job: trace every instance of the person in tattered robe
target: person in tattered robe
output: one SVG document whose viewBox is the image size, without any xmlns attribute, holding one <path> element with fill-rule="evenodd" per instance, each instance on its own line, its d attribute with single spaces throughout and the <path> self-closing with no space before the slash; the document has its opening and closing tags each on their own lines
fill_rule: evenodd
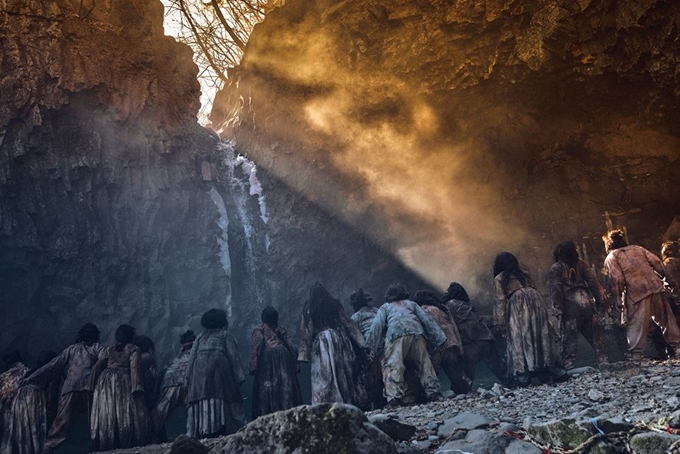
<svg viewBox="0 0 680 454">
<path fill-rule="evenodd" d="M 509 252 L 501 252 L 495 259 L 493 269 L 496 300 L 493 308 L 494 323 L 505 328 L 507 339 L 507 350 L 506 354 L 508 370 L 508 375 L 512 377 L 517 386 L 528 386 L 534 376 L 544 382 L 552 380 L 563 380 L 568 376 L 563 369 L 556 367 L 554 360 L 553 341 L 550 329 L 547 308 L 527 272 L 520 268 L 517 258 Z"/>
<path fill-rule="evenodd" d="M 506 349 L 502 337 L 496 338 L 488 326 L 484 322 L 470 302 L 470 298 L 463 286 L 455 281 L 451 283 L 441 300 L 451 312 L 459 330 L 463 347 L 462 365 L 465 374 L 472 382 L 474 381 L 477 363 L 483 361 L 488 368 L 499 380 L 502 384 L 508 387 L 512 385 L 512 380 L 508 377 L 505 356 Z"/>
<path fill-rule="evenodd" d="M 18 350 L 12 350 L 3 356 L 3 361 L 9 368 L 0 375 L 0 447 L 9 442 L 10 430 L 12 423 L 12 407 L 13 401 L 20 387 L 20 383 L 28 373 L 29 369 L 23 362 L 22 356 Z"/>
<path fill-rule="evenodd" d="M 677 306 L 680 302 L 680 243 L 677 241 L 671 241 L 663 244 L 661 251 L 661 256 L 663 263 L 664 274 L 668 285 L 671 289 L 671 293 L 675 300 Z M 677 319 L 677 311 L 676 314 Z"/>
<path fill-rule="evenodd" d="M 578 337 L 579 331 L 592 347 L 594 351 L 597 365 L 608 362 L 608 357 L 598 319 L 598 310 L 609 311 L 609 301 L 602 286 L 599 282 L 595 273 L 587 263 L 580 259 L 575 243 L 571 241 L 558 243 L 553 252 L 555 262 L 551 267 L 549 273 L 549 283 L 552 306 L 560 322 L 561 338 L 560 342 L 562 362 L 564 368 L 568 370 L 574 367 L 577 353 Z"/>
<path fill-rule="evenodd" d="M 605 270 L 609 276 L 610 290 L 621 302 L 627 330 L 628 351 L 629 359 L 638 361 L 642 359 L 651 320 L 659 327 L 666 343 L 677 352 L 680 351 L 680 329 L 671 308 L 670 297 L 664 287 L 663 279 L 664 271 L 661 259 L 643 247 L 628 244 L 623 231 L 615 230 L 610 232 L 603 238 L 608 255 L 605 260 Z"/>
<path fill-rule="evenodd" d="M 298 360 L 304 362 L 311 362 L 312 404 L 328 402 L 338 402 L 351 404 L 361 408 L 367 404 L 368 398 L 361 379 L 361 367 L 356 354 L 367 350 L 363 336 L 357 326 L 346 313 L 338 300 L 333 297 L 319 282 L 311 286 L 308 299 L 303 308 L 300 331 L 300 338 Z"/>
<path fill-rule="evenodd" d="M 92 369 L 103 354 L 104 348 L 99 342 L 100 332 L 96 325 L 87 323 L 80 328 L 76 338 L 75 343 L 68 347 L 60 354 L 46 365 L 33 372 L 26 380 L 26 384 L 33 384 L 43 388 L 56 379 L 63 377 L 56 417 L 50 427 L 44 449 L 44 454 L 49 454 L 65 441 L 67 435 L 77 417 L 81 413 L 89 412 L 92 390 L 90 386 Z"/>
<path fill-rule="evenodd" d="M 140 361 L 139 365 L 141 374 L 145 400 L 147 405 L 147 409 L 150 414 L 155 407 L 156 401 L 156 382 L 159 373 L 155 355 L 155 344 L 147 335 L 136 335 L 134 343 L 140 348 Z"/>
<path fill-rule="evenodd" d="M 47 435 L 48 421 L 47 409 L 48 405 L 48 393 L 59 390 L 49 385 L 44 389 L 32 384 L 24 384 L 25 380 L 21 380 L 19 388 L 13 400 L 7 421 L 3 425 L 3 434 L 0 449 L 0 454 L 39 454 L 43 452 L 45 440 Z M 44 351 L 39 354 L 37 361 L 36 369 L 45 365 L 53 358 L 57 356 L 54 351 Z M 59 377 L 52 380 L 59 385 Z"/>
<path fill-rule="evenodd" d="M 433 292 L 426 290 L 421 290 L 415 293 L 415 301 L 437 324 L 446 336 L 446 341 L 440 349 L 435 350 L 429 347 L 432 364 L 437 373 L 442 368 L 450 381 L 452 391 L 458 394 L 464 394 L 470 391 L 472 382 L 465 374 L 462 366 L 463 346 L 459 331 L 452 314 L 446 305 L 440 303 L 439 299 Z"/>
<path fill-rule="evenodd" d="M 105 349 L 103 354 L 93 368 L 91 379 L 93 393 L 90 425 L 91 447 L 93 451 L 105 451 L 120 448 L 128 448 L 145 444 L 148 440 L 149 422 L 140 367 L 141 352 L 134 343 L 135 329 L 128 325 L 120 325 L 115 332 L 115 344 Z"/>
<path fill-rule="evenodd" d="M 383 383 L 381 366 L 382 350 L 375 353 L 375 357 L 371 358 L 365 355 L 360 359 L 362 370 L 362 379 L 365 386 L 371 403 L 374 409 L 380 408 L 384 406 L 386 401 L 383 395 L 384 384 Z M 353 308 L 354 312 L 351 318 L 358 327 L 366 341 L 368 337 L 369 332 L 378 310 L 379 309 L 368 305 L 374 299 L 360 288 L 350 295 L 350 304 Z"/>
<path fill-rule="evenodd" d="M 384 346 L 384 357 L 382 362 L 383 378 L 385 385 L 385 395 L 390 406 L 396 406 L 413 403 L 404 400 L 408 394 L 408 387 L 404 377 L 407 363 L 412 364 L 428 400 L 436 400 L 441 397 L 439 380 L 431 362 L 427 347 L 428 340 L 435 350 L 443 346 L 446 341 L 446 336 L 433 319 L 419 306 L 409 299 L 409 294 L 402 284 L 393 284 L 387 289 L 385 297 L 386 303 L 379 308 L 370 330 L 368 343 L 373 352 L 378 351 Z"/>
<path fill-rule="evenodd" d="M 153 427 L 154 433 L 160 442 L 165 442 L 167 438 L 165 431 L 165 422 L 172 411 L 179 407 L 185 407 L 185 402 L 187 395 L 187 389 L 185 381 L 192 344 L 196 338 L 192 330 L 188 330 L 180 336 L 181 351 L 178 357 L 172 360 L 167 367 L 162 377 L 160 397 L 152 415 Z"/>
<path fill-rule="evenodd" d="M 291 340 L 285 327 L 279 325 L 279 314 L 273 307 L 267 306 L 261 313 L 262 324 L 254 328 L 251 338 L 251 354 L 249 366 L 250 374 L 254 376 L 252 395 L 252 414 L 254 418 L 274 412 L 290 409 L 302 404 L 302 397 L 297 376 L 297 350 Z"/>
<path fill-rule="evenodd" d="M 211 437 L 233 433 L 245 424 L 243 399 L 240 388 L 245 380 L 245 376 L 235 339 L 227 330 L 228 322 L 224 310 L 212 309 L 203 314 L 201 324 L 204 329 L 194 341 L 191 351 L 186 374 L 188 408 L 187 413 L 187 436 L 194 438 Z"/>
</svg>

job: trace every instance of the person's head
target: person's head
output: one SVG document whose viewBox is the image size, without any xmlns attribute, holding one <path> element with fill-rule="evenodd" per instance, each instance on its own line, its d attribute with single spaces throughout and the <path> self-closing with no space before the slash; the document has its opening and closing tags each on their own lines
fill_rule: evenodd
<svg viewBox="0 0 680 454">
<path fill-rule="evenodd" d="M 404 300 L 408 299 L 410 296 L 404 285 L 397 283 L 389 286 L 385 294 L 385 301 L 390 303 L 392 302 Z"/>
<path fill-rule="evenodd" d="M 116 347 L 116 351 L 122 351 L 125 345 L 133 343 L 135 336 L 135 328 L 126 324 L 122 324 L 117 328 L 115 333 Z"/>
<path fill-rule="evenodd" d="M 222 329 L 228 327 L 228 323 L 226 314 L 224 310 L 218 309 L 211 309 L 204 313 L 201 319 L 201 325 L 206 329 Z"/>
<path fill-rule="evenodd" d="M 339 301 L 333 297 L 321 283 L 317 282 L 310 287 L 308 305 L 309 315 L 314 325 L 320 327 L 337 327 L 340 323 L 340 313 L 342 307 Z"/>
<path fill-rule="evenodd" d="M 180 337 L 180 344 L 184 345 L 193 343 L 196 338 L 196 337 L 193 330 L 187 330 L 187 331 L 183 333 Z"/>
<path fill-rule="evenodd" d="M 501 252 L 495 258 L 493 266 L 493 273 L 494 277 L 498 276 L 499 274 L 504 273 L 502 284 L 505 287 L 509 282 L 511 277 L 515 277 L 524 285 L 526 285 L 526 281 L 524 271 L 520 268 L 518 260 L 512 253 L 506 252 Z"/>
<path fill-rule="evenodd" d="M 57 353 L 53 350 L 44 350 L 39 353 L 36 360 L 36 365 L 35 369 L 38 369 L 43 366 L 50 362 L 51 360 L 57 356 Z"/>
<path fill-rule="evenodd" d="M 79 330 L 76 338 L 75 343 L 84 343 L 90 345 L 99 342 L 100 336 L 100 332 L 98 328 L 95 324 L 91 323 L 85 323 Z"/>
<path fill-rule="evenodd" d="M 3 355 L 2 359 L 6 367 L 10 367 L 16 363 L 23 363 L 23 358 L 19 350 L 15 349 L 10 351 Z"/>
<path fill-rule="evenodd" d="M 575 266 L 579 258 L 579 255 L 575 243 L 570 240 L 561 242 L 554 247 L 553 255 L 555 262 L 562 261 L 567 264 L 571 266 Z"/>
<path fill-rule="evenodd" d="M 663 260 L 673 257 L 674 258 L 680 258 L 680 243 L 677 241 L 670 241 L 663 243 L 661 250 L 661 255 Z"/>
<path fill-rule="evenodd" d="M 368 306 L 369 302 L 373 300 L 373 299 L 369 294 L 364 292 L 362 288 L 359 288 L 358 290 L 351 294 L 350 299 L 350 304 L 355 312 L 362 308 Z"/>
<path fill-rule="evenodd" d="M 270 326 L 271 328 L 276 329 L 278 326 L 279 314 L 277 310 L 271 306 L 266 306 L 263 310 L 261 314 L 261 318 L 262 322 Z"/>
<path fill-rule="evenodd" d="M 135 345 L 140 349 L 143 354 L 148 352 L 155 353 L 155 345 L 153 341 L 148 336 L 144 335 L 136 335 L 134 341 Z"/>
<path fill-rule="evenodd" d="M 619 229 L 608 232 L 603 238 L 606 252 L 608 253 L 614 250 L 628 246 L 628 244 L 625 238 L 625 234 L 622 230 Z"/>
<path fill-rule="evenodd" d="M 430 306 L 435 306 L 439 307 L 440 303 L 439 299 L 434 292 L 427 290 L 418 290 L 414 296 L 414 300 L 418 305 L 423 306 L 423 305 Z"/>
<path fill-rule="evenodd" d="M 442 299 L 442 302 L 447 302 L 451 300 L 456 300 L 468 302 L 471 301 L 466 291 L 461 284 L 455 282 L 451 282 L 447 290 Z"/>
</svg>

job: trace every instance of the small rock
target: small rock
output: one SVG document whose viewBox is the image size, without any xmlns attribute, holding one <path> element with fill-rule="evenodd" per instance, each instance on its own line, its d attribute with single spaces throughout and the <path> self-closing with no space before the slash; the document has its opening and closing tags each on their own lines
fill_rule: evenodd
<svg viewBox="0 0 680 454">
<path fill-rule="evenodd" d="M 633 436 L 630 441 L 630 445 L 636 454 L 654 454 L 667 452 L 669 447 L 676 441 L 680 440 L 680 436 L 672 435 L 665 433 L 648 432 L 639 434 Z"/>
<path fill-rule="evenodd" d="M 496 435 L 484 430 L 471 430 L 464 439 L 451 441 L 442 446 L 436 453 L 439 454 L 460 454 L 460 451 L 477 454 L 495 454 L 504 452 L 505 450 L 514 439 L 506 435 Z"/>
<path fill-rule="evenodd" d="M 410 439 L 416 433 L 416 427 L 412 425 L 401 422 L 398 419 L 384 415 L 378 414 L 367 417 L 369 422 L 376 426 L 376 427 L 396 441 L 405 441 Z"/>
<path fill-rule="evenodd" d="M 594 368 L 589 366 L 584 366 L 586 367 L 581 367 L 568 370 L 567 373 L 570 377 L 576 377 L 585 374 L 596 373 L 599 371 L 598 370 Z"/>
<path fill-rule="evenodd" d="M 464 412 L 456 416 L 448 419 L 439 427 L 438 432 L 439 436 L 445 438 L 449 437 L 454 431 L 462 429 L 467 430 L 471 430 L 481 428 L 488 427 L 492 421 L 487 417 L 476 414 Z"/>
<path fill-rule="evenodd" d="M 605 399 L 605 395 L 601 392 L 595 389 L 591 389 L 588 393 L 587 397 L 592 401 L 597 402 L 601 401 Z"/>
<path fill-rule="evenodd" d="M 528 442 L 520 440 L 512 440 L 508 446 L 505 451 L 505 454 L 542 454 L 543 452 L 540 448 Z"/>
<path fill-rule="evenodd" d="M 170 454 L 206 454 L 211 450 L 200 442 L 182 434 L 177 437 L 172 444 L 170 451 Z"/>
</svg>

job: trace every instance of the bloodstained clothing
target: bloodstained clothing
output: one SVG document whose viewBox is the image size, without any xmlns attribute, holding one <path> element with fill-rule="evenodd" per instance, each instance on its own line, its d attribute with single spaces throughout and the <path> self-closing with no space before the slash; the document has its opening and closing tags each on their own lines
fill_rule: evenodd
<svg viewBox="0 0 680 454">
<path fill-rule="evenodd" d="M 194 438 L 234 432 L 244 424 L 243 401 L 240 387 L 245 380 L 245 376 L 234 337 L 225 329 L 207 329 L 198 335 L 192 346 L 187 369 L 187 399 L 188 403 L 187 436 Z"/>
<path fill-rule="evenodd" d="M 507 359 L 508 375 L 523 380 L 532 374 L 539 374 L 550 370 L 553 365 L 552 343 L 548 315 L 545 305 L 539 293 L 534 287 L 529 276 L 525 275 L 526 286 L 514 275 L 510 276 L 507 285 L 503 285 L 504 272 L 497 274 L 494 280 L 495 290 L 494 323 L 499 326 L 505 326 L 507 335 L 507 348 L 506 355 Z"/>
<path fill-rule="evenodd" d="M 446 335 L 446 341 L 441 349 L 435 351 L 429 347 L 433 369 L 437 372 L 443 368 L 450 381 L 452 390 L 457 394 L 467 393 L 470 389 L 471 381 L 464 373 L 462 366 L 462 361 L 463 347 L 459 332 L 453 317 L 449 309 L 444 306 L 445 311 L 441 308 L 433 305 L 423 305 L 422 308 L 427 314 L 431 316 Z"/>
<path fill-rule="evenodd" d="M 368 399 L 366 391 L 361 379 L 361 366 L 358 360 L 355 350 L 365 349 L 365 340 L 360 330 L 342 308 L 339 309 L 339 326 L 315 326 L 309 315 L 309 306 L 305 303 L 301 321 L 298 361 L 311 362 L 312 404 L 331 402 L 347 403 L 360 407 L 365 406 Z"/>
<path fill-rule="evenodd" d="M 384 343 L 383 376 L 385 387 L 385 395 L 389 402 L 395 403 L 402 402 L 410 394 L 404 377 L 407 362 L 414 365 L 420 383 L 428 399 L 438 395 L 440 384 L 430 359 L 427 348 L 427 340 L 435 350 L 443 345 L 447 340 L 446 336 L 434 320 L 419 306 L 411 300 L 402 300 L 383 304 L 380 308 L 372 325 L 369 336 L 369 344 L 374 351 L 378 351 Z"/>
<path fill-rule="evenodd" d="M 552 304 L 561 321 L 561 353 L 563 364 L 566 369 L 572 369 L 575 365 L 579 331 L 593 347 L 597 364 L 609 361 L 601 333 L 601 328 L 598 320 L 596 307 L 604 308 L 607 303 L 605 292 L 591 267 L 585 262 L 579 259 L 574 267 L 562 261 L 555 262 L 550 269 L 549 280 L 551 299 Z"/>
<path fill-rule="evenodd" d="M 255 377 L 253 388 L 252 414 L 254 418 L 277 411 L 286 410 L 302 404 L 302 397 L 297 377 L 297 351 L 290 339 L 287 330 L 280 325 L 274 329 L 264 322 L 253 330 L 251 347 L 250 372 Z"/>
<path fill-rule="evenodd" d="M 2 437 L 0 443 L 4 443 L 9 435 L 9 429 L 11 425 L 12 415 L 12 407 L 13 401 L 18 392 L 20 382 L 28 374 L 29 370 L 22 362 L 16 362 L 8 370 L 0 375 L 0 437 Z"/>
<path fill-rule="evenodd" d="M 45 391 L 34 385 L 26 385 L 19 389 L 13 401 L 8 420 L 3 424 L 2 439 L 0 446 L 0 454 L 42 454 L 47 433 L 47 419 Z"/>
<path fill-rule="evenodd" d="M 143 394 L 144 390 L 140 367 L 141 351 L 133 344 L 126 344 L 119 352 L 116 345 L 106 348 L 102 357 L 93 368 L 92 381 L 94 389 L 90 422 L 91 445 L 94 451 L 103 451 L 121 448 L 127 448 L 147 444 L 150 432 L 149 416 Z"/>
<path fill-rule="evenodd" d="M 171 361 L 166 369 L 162 379 L 160 397 L 152 416 L 154 432 L 157 435 L 163 431 L 165 423 L 168 417 L 173 410 L 184 405 L 187 393 L 185 382 L 186 375 L 190 354 L 190 349 L 188 348 L 181 352 L 179 356 Z"/>
<path fill-rule="evenodd" d="M 50 451 L 56 448 L 64 441 L 78 414 L 87 412 L 91 394 L 91 375 L 93 367 L 104 353 L 105 349 L 100 343 L 88 344 L 81 342 L 69 346 L 50 362 L 34 372 L 28 377 L 27 382 L 45 388 L 50 383 L 58 382 L 63 377 L 63 381 L 56 416 L 50 428 L 45 445 L 45 450 Z"/>
<path fill-rule="evenodd" d="M 467 301 L 451 299 L 446 304 L 453 316 L 460 333 L 463 347 L 462 367 L 466 376 L 473 382 L 475 375 L 477 362 L 483 361 L 495 376 L 506 386 L 511 385 L 507 375 L 507 368 L 505 358 L 505 348 L 494 336 L 491 331 L 482 320 L 473 306 Z M 500 353 L 497 349 L 502 349 Z"/>
<path fill-rule="evenodd" d="M 663 265 L 658 257 L 640 246 L 628 246 L 611 251 L 605 259 L 605 268 L 609 275 L 612 291 L 622 302 L 627 320 L 627 328 L 628 350 L 631 359 L 637 360 L 641 359 L 645 344 L 650 322 L 657 324 L 661 330 L 665 341 L 677 351 L 680 347 L 680 331 L 670 306 L 670 299 L 664 288 L 660 275 L 664 275 Z"/>
<path fill-rule="evenodd" d="M 383 392 L 384 386 L 382 375 L 381 362 L 383 352 L 382 349 L 375 353 L 375 358 L 371 362 L 369 357 L 361 359 L 362 375 L 362 379 L 367 391 L 370 400 L 375 408 L 381 408 L 384 404 Z M 350 318 L 355 322 L 365 339 L 368 339 L 369 332 L 376 315 L 377 315 L 378 309 L 374 307 L 364 306 L 354 313 Z"/>
</svg>

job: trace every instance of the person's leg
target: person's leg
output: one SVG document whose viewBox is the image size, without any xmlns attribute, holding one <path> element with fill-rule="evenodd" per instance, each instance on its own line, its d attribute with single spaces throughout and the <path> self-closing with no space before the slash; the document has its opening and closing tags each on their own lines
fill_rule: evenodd
<svg viewBox="0 0 680 454">
<path fill-rule="evenodd" d="M 649 326 L 651 296 L 634 304 L 630 303 L 626 303 L 627 328 L 628 354 L 630 359 L 634 361 L 638 361 L 642 359 L 644 349 L 647 338 L 647 334 Z"/>
<path fill-rule="evenodd" d="M 665 341 L 677 352 L 680 348 L 680 329 L 670 306 L 670 301 L 666 294 L 660 293 L 651 295 L 650 310 L 652 319 L 661 329 Z"/>
<path fill-rule="evenodd" d="M 385 387 L 385 396 L 389 404 L 400 404 L 406 392 L 404 377 L 404 345 L 405 341 L 409 336 L 405 336 L 390 342 L 385 342 L 385 350 L 382 365 L 383 379 Z"/>
<path fill-rule="evenodd" d="M 48 454 L 54 451 L 60 445 L 64 442 L 73 424 L 80 413 L 88 411 L 89 403 L 89 398 L 86 391 L 76 391 L 61 396 L 58 405 L 57 415 L 50 429 L 44 445 L 44 453 Z"/>
<path fill-rule="evenodd" d="M 579 328 L 579 321 L 577 315 L 565 311 L 561 323 L 561 340 L 560 342 L 562 362 L 565 369 L 573 369 L 575 364 L 577 351 Z"/>
<path fill-rule="evenodd" d="M 596 312 L 592 309 L 584 309 L 580 321 L 580 331 L 589 344 L 592 346 L 597 364 L 608 363 L 609 359 L 606 347 L 603 340 L 601 327 Z"/>
<path fill-rule="evenodd" d="M 468 393 L 471 389 L 471 381 L 464 373 L 461 362 L 461 357 L 455 349 L 447 349 L 443 356 L 442 367 L 451 382 L 451 390 L 458 394 L 463 394 Z"/>
<path fill-rule="evenodd" d="M 417 369 L 421 385 L 425 391 L 427 399 L 431 400 L 441 396 L 440 383 L 436 373 L 432 365 L 427 349 L 427 341 L 421 336 L 408 336 L 411 337 L 410 347 L 405 358 L 416 364 Z"/>
</svg>

